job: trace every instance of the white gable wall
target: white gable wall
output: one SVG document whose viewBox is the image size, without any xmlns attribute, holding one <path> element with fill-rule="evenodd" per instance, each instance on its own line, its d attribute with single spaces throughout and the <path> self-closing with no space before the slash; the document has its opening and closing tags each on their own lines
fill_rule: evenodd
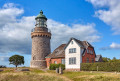
<svg viewBox="0 0 120 81">
<path fill-rule="evenodd" d="M 65 68 L 68 69 L 80 69 L 80 64 L 82 61 L 81 53 L 81 49 L 79 48 L 81 48 L 77 43 L 76 41 L 72 39 L 71 41 L 68 45 L 65 50 Z M 71 58 L 72 57 L 76 57 L 76 64 L 69 64 L 69 58 Z M 76 53 L 69 53 L 69 49 L 72 48 L 76 48 Z M 71 44 L 72 40 L 73 42 L 73 44 Z"/>
</svg>

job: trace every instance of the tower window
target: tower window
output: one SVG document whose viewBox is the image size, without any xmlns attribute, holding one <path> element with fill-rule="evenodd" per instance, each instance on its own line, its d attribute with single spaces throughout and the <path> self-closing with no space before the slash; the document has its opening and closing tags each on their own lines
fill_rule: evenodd
<svg viewBox="0 0 120 81">
<path fill-rule="evenodd" d="M 33 56 L 33 60 L 36 60 L 36 58 L 37 57 Z"/>
</svg>

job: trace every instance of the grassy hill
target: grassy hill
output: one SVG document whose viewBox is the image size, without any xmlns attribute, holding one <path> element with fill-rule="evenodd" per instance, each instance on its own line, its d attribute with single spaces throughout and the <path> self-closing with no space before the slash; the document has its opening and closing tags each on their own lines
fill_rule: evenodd
<svg viewBox="0 0 120 81">
<path fill-rule="evenodd" d="M 114 72 L 76 72 L 64 71 L 64 74 L 60 75 L 56 73 L 54 72 L 56 71 L 47 70 L 31 69 L 29 70 L 31 71 L 15 71 L 14 68 L 7 68 L 2 70 L 5 70 L 1 72 L 0 73 L 0 81 L 120 81 L 120 75 L 118 72 L 117 74 Z"/>
</svg>

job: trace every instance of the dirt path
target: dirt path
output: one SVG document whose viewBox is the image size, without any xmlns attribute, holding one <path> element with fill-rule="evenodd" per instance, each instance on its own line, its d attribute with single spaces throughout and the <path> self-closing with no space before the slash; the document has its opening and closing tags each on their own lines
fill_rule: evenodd
<svg viewBox="0 0 120 81">
<path fill-rule="evenodd" d="M 46 72 L 47 73 L 41 73 L 38 75 L 44 75 L 42 76 L 46 75 L 45 76 L 57 77 L 61 78 L 65 81 L 73 81 L 68 78 L 62 75 L 54 73 L 50 73 Z"/>
</svg>

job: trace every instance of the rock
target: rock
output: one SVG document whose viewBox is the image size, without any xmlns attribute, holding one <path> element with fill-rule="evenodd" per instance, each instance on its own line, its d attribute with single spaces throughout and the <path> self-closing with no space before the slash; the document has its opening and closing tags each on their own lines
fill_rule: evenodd
<svg viewBox="0 0 120 81">
<path fill-rule="evenodd" d="M 16 72 L 17 71 L 31 71 L 28 69 L 17 68 Z"/>
<path fill-rule="evenodd" d="M 21 71 L 22 69 L 21 68 L 17 68 L 16 71 Z"/>
<path fill-rule="evenodd" d="M 20 71 L 31 71 L 28 69 L 23 69 Z"/>
<path fill-rule="evenodd" d="M 3 70 L 0 70 L 1 73 Z"/>
</svg>

